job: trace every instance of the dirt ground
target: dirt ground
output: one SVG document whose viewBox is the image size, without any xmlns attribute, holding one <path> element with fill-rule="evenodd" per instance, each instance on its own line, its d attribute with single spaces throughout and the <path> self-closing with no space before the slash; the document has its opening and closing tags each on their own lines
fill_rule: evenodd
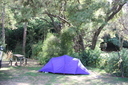
<svg viewBox="0 0 128 85">
<path fill-rule="evenodd" d="M 20 67 L 20 62 L 19 61 L 17 62 L 18 66 L 15 65 L 16 62 L 13 62 L 11 67 L 10 63 L 9 65 L 9 61 L 2 61 L 2 68 L 0 69 L 0 73 L 3 73 L 1 72 L 6 73 L 2 75 L 4 76 L 5 75 L 9 77 L 7 78 L 8 77 L 3 77 L 1 78 L 0 76 L 0 85 L 32 85 L 30 84 L 22 83 L 27 80 L 27 82 L 31 82 L 28 78 L 27 76 L 21 77 L 22 75 L 23 73 L 23 75 L 31 70 L 27 69 L 25 69 L 30 67 L 30 68 L 34 67 L 32 68 L 37 67 L 35 68 L 39 67 L 43 67 L 42 66 L 41 64 L 40 66 L 37 60 L 28 59 L 27 61 L 27 65 L 22 64 Z M 13 68 L 17 67 L 16 68 L 18 67 L 20 69 L 8 69 L 12 67 Z M 33 70 L 31 71 L 35 71 L 35 73 L 39 72 L 37 71 L 39 70 L 36 71 L 37 70 Z M 21 82 L 16 82 L 18 81 L 23 81 Z M 16 79 L 19 78 L 21 79 Z"/>
<path fill-rule="evenodd" d="M 124 80 L 121 79 L 123 78 L 119 78 L 113 77 L 105 73 L 101 74 L 101 72 L 96 72 L 90 69 L 89 68 L 90 74 L 91 75 L 63 75 L 47 73 L 39 73 L 38 70 L 42 68 L 42 65 L 39 65 L 38 61 L 36 60 L 28 59 L 28 62 L 26 66 L 24 65 L 20 67 L 20 66 L 15 66 L 15 62 L 13 62 L 13 66 L 8 65 L 8 63 L 7 61 L 3 61 L 2 64 L 2 68 L 0 70 L 0 85 L 128 85 L 128 78 L 127 78 Z M 19 65 L 19 61 L 18 64 Z"/>
<path fill-rule="evenodd" d="M 42 66 L 38 64 L 40 63 L 36 60 L 32 59 L 27 59 L 27 64 L 25 66 L 24 63 L 22 61 L 23 64 L 20 66 L 32 67 Z M 10 63 L 9 65 L 9 61 L 5 60 L 7 61 L 3 60 L 5 61 L 2 61 L 2 67 L 10 67 L 11 65 Z M 15 60 L 14 62 L 12 62 L 12 66 L 16 67 L 15 62 L 16 64 Z M 19 67 L 20 65 L 20 63 L 19 60 L 17 63 Z"/>
</svg>

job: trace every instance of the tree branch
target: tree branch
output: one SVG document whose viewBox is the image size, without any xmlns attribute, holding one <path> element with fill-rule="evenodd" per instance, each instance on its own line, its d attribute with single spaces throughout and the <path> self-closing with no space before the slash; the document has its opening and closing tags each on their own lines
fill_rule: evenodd
<svg viewBox="0 0 128 85">
<path fill-rule="evenodd" d="M 125 25 L 123 21 L 119 20 L 119 22 L 128 33 L 128 30 Z M 123 20 L 123 19 L 122 18 L 122 20 Z"/>
<path fill-rule="evenodd" d="M 45 21 L 50 24 L 51 24 L 49 21 L 43 18 L 39 18 Z"/>
<path fill-rule="evenodd" d="M 92 39 L 92 44 L 91 49 L 95 49 L 95 48 L 97 41 L 99 35 L 101 31 L 107 23 L 109 20 L 113 19 L 113 18 L 122 8 L 126 2 L 125 2 L 121 4 L 120 3 L 117 7 L 116 5 L 116 9 L 111 12 L 110 10 L 108 14 L 107 12 L 108 15 L 106 16 L 105 23 L 102 24 L 97 30 L 94 34 L 93 38 Z M 113 7 L 115 7 L 114 5 Z M 110 15 L 109 16 L 109 14 L 110 14 Z M 107 18 L 107 16 L 108 16 L 108 17 Z"/>
<path fill-rule="evenodd" d="M 62 17 L 59 17 L 61 16 L 50 14 L 52 13 L 45 12 L 45 14 L 58 18 L 62 20 L 62 22 L 64 22 L 68 24 L 70 27 L 70 25 L 69 21 L 68 21 Z"/>
<path fill-rule="evenodd" d="M 121 10 L 125 3 L 118 5 L 116 9 L 117 10 L 115 10 L 111 13 L 111 12 L 107 14 L 111 14 L 112 15 L 110 15 L 106 18 L 106 22 L 108 22 L 110 20 Z"/>
</svg>

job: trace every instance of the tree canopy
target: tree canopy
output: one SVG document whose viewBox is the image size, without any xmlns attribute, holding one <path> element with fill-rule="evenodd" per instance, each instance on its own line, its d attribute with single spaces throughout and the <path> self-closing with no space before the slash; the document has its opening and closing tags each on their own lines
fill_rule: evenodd
<svg viewBox="0 0 128 85">
<path fill-rule="evenodd" d="M 127 28 L 126 23 L 127 25 L 125 16 L 126 18 L 127 13 L 122 10 L 123 6 L 126 11 L 127 4 L 127 0 L 11 0 L 13 1 L 7 0 L 1 0 L 1 4 L 0 9 L 2 10 L 4 6 L 5 10 L 5 14 L 3 15 L 2 15 L 4 11 L 1 12 L 1 19 L 5 21 L 0 22 L 2 24 L 1 29 L 4 25 L 3 29 L 6 28 L 10 30 L 15 30 L 26 27 L 22 25 L 20 25 L 27 21 L 26 28 L 28 28 L 28 32 L 26 29 L 27 34 L 28 33 L 26 37 L 29 38 L 29 37 L 33 40 L 30 40 L 30 41 L 34 40 L 34 43 L 39 41 L 43 38 L 44 41 L 47 35 L 47 33 L 52 32 L 54 36 L 56 36 L 60 42 L 65 42 L 65 46 L 68 40 L 62 40 L 63 35 L 64 36 L 72 36 L 69 39 L 71 43 L 70 44 L 73 48 L 75 51 L 80 52 L 81 50 L 84 51 L 86 47 L 91 47 L 91 49 L 95 49 L 96 46 L 100 35 L 103 30 L 109 30 L 105 27 L 109 24 L 107 23 L 111 23 L 116 20 L 117 20 L 117 24 L 120 23 L 120 25 L 124 30 L 124 34 L 126 34 Z M 33 36 L 34 36 L 38 37 L 36 41 Z M 37 33 L 37 28 L 38 30 L 39 35 L 34 33 Z M 5 32 L 1 30 L 3 35 L 4 33 Z M 42 31 L 42 33 L 39 33 L 39 30 Z M 120 29 L 117 26 L 116 29 Z M 9 37 L 7 33 L 5 35 Z M 125 39 L 127 39 L 126 35 L 125 37 L 124 35 Z M 28 40 L 25 42 L 29 42 L 29 40 Z M 120 21 L 123 20 L 123 22 Z M 29 34 L 32 33 L 32 35 Z M 66 30 L 65 32 L 63 31 Z M 66 33 L 68 34 L 63 34 Z M 41 36 L 42 38 L 39 37 Z M 8 41 L 7 39 L 6 42 Z"/>
</svg>

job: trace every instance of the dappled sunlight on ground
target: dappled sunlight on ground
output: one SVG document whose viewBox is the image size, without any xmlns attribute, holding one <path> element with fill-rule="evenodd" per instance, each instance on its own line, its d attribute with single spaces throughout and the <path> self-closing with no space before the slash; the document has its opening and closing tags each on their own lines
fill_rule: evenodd
<svg viewBox="0 0 128 85">
<path fill-rule="evenodd" d="M 0 69 L 0 85 L 128 85 L 128 78 L 123 78 L 113 77 L 109 75 L 105 72 L 99 69 L 95 68 L 88 68 L 88 69 L 90 73 L 90 75 L 70 75 L 58 74 L 38 72 L 38 70 L 42 68 L 42 65 L 39 65 L 37 61 L 35 60 L 28 60 L 28 64 L 25 66 L 18 67 L 12 66 L 13 67 L 7 66 L 7 62 L 6 64 L 5 62 L 6 65 L 2 65 L 4 66 Z"/>
<path fill-rule="evenodd" d="M 9 68 L 1 68 L 0 70 L 2 71 L 9 70 L 11 69 Z"/>
<path fill-rule="evenodd" d="M 2 84 L 0 82 L 0 85 L 1 85 L 32 85 L 28 83 L 16 82 L 9 82 L 11 81 L 7 82 L 9 81 L 5 81 L 3 82 L 2 83 Z"/>
<path fill-rule="evenodd" d="M 35 70 L 31 70 L 28 72 L 37 73 L 39 72 Z"/>
<path fill-rule="evenodd" d="M 23 83 L 18 83 L 15 85 L 29 85 L 31 84 Z"/>
</svg>

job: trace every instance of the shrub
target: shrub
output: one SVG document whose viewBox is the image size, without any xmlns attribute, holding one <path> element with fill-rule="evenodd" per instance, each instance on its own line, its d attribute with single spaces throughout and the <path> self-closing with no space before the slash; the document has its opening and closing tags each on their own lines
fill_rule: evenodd
<svg viewBox="0 0 128 85">
<path fill-rule="evenodd" d="M 48 33 L 46 40 L 42 43 L 41 48 L 41 49 L 38 54 L 39 55 L 37 55 L 39 60 L 41 64 L 43 64 L 47 63 L 49 59 L 53 57 L 60 56 L 60 52 L 61 54 L 60 50 L 60 46 L 59 39 L 57 37 L 50 33 Z"/>
<path fill-rule="evenodd" d="M 43 64 L 47 63 L 50 58 L 60 56 L 67 54 L 68 55 L 72 54 L 73 49 L 72 47 L 73 43 L 72 40 L 75 34 L 75 31 L 74 33 L 73 28 L 66 28 L 62 29 L 60 34 L 56 34 L 48 33 L 47 36 L 46 41 L 45 39 L 43 43 L 38 43 L 33 50 L 33 55 L 37 58 L 38 58 L 41 64 Z M 40 45 L 38 46 L 37 46 L 38 44 Z"/>
<path fill-rule="evenodd" d="M 80 61 L 82 61 L 84 65 L 89 66 L 95 67 L 99 67 L 101 58 L 100 55 L 101 51 L 97 49 L 93 50 L 89 49 L 86 49 L 85 53 L 81 54 L 82 56 L 82 60 Z"/>
<path fill-rule="evenodd" d="M 72 54 L 73 50 L 73 44 L 72 40 L 75 34 L 74 28 L 72 27 L 70 28 L 65 28 L 61 30 L 60 41 L 61 55 L 67 54 L 68 55 Z"/>
<path fill-rule="evenodd" d="M 124 76 L 128 76 L 128 61 L 127 63 L 128 59 L 128 54 L 127 56 L 128 52 L 128 49 L 122 49 L 119 53 L 118 55 L 118 52 L 115 52 L 109 53 L 109 56 L 107 60 L 107 65 L 105 67 L 106 72 L 113 74 L 117 76 L 122 76 L 123 73 Z M 121 64 L 122 62 L 122 66 L 120 66 Z M 119 56 L 120 54 L 120 58 Z"/>
<path fill-rule="evenodd" d="M 100 66 L 98 66 L 102 69 L 105 69 L 105 67 L 107 64 L 107 60 L 109 56 L 108 53 L 104 52 L 103 51 L 100 55 L 101 60 L 100 61 Z"/>
<path fill-rule="evenodd" d="M 37 42 L 39 43 L 33 45 L 32 48 L 32 58 L 37 59 L 38 59 L 38 56 L 41 51 L 42 53 L 42 49 L 43 45 L 42 41 Z"/>
<path fill-rule="evenodd" d="M 79 53 L 71 53 L 73 54 L 69 55 L 75 58 L 82 59 L 82 56 L 79 55 Z"/>
</svg>

